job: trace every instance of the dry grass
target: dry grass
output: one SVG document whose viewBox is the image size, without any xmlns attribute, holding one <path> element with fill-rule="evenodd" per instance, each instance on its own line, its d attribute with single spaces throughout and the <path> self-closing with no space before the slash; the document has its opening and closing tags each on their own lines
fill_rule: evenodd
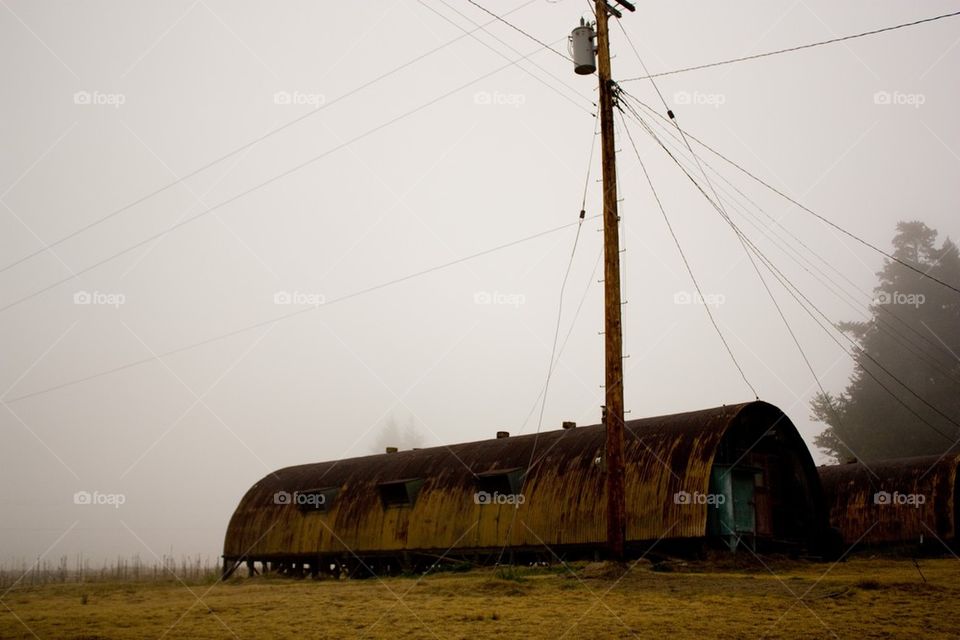
<svg viewBox="0 0 960 640">
<path fill-rule="evenodd" d="M 629 638 L 633 637 L 718 638 L 956 638 L 960 633 L 960 563 L 953 559 L 924 560 L 921 565 L 925 583 L 910 560 L 857 559 L 836 565 L 779 561 L 768 566 L 729 563 L 715 564 L 674 562 L 666 566 L 639 565 L 620 579 L 614 567 L 575 564 L 576 576 L 562 568 L 519 570 L 505 578 L 490 570 L 431 575 L 424 578 L 397 578 L 344 581 L 271 578 L 235 579 L 226 584 L 132 583 L 62 584 L 18 587 L 0 599 L 0 638 L 138 639 L 143 638 L 325 638 L 329 637 L 414 638 Z"/>
</svg>

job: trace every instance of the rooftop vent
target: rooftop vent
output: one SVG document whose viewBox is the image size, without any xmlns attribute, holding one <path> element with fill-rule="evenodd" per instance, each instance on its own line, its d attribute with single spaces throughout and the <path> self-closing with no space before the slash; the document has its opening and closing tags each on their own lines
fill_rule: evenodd
<svg viewBox="0 0 960 640">
<path fill-rule="evenodd" d="M 510 434 L 506 431 L 499 431 L 495 434 L 497 439 L 501 439 L 508 438 Z"/>
<path fill-rule="evenodd" d="M 576 422 L 570 421 L 565 421 L 561 423 L 564 430 L 568 429 L 572 429 L 576 428 Z"/>
</svg>

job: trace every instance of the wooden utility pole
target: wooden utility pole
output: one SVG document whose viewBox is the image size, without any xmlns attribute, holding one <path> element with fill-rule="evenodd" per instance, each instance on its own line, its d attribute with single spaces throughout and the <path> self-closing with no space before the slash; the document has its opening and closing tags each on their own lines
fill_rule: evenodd
<svg viewBox="0 0 960 640">
<path fill-rule="evenodd" d="M 600 118 L 602 151 L 605 318 L 605 403 L 604 417 L 606 444 L 607 540 L 611 558 L 617 561 L 624 560 L 626 524 L 623 451 L 624 445 L 624 412 L 620 268 L 619 223 L 613 112 L 615 87 L 611 77 L 608 19 L 610 8 L 605 0 L 596 0 L 596 7 Z"/>
</svg>

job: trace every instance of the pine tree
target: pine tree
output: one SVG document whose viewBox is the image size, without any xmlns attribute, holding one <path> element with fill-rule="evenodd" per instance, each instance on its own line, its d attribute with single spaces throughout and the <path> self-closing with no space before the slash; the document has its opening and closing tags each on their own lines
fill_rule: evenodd
<svg viewBox="0 0 960 640">
<path fill-rule="evenodd" d="M 829 425 L 815 440 L 816 445 L 839 461 L 855 457 L 865 460 L 944 453 L 960 438 L 960 429 L 907 391 L 897 379 L 960 425 L 960 295 L 896 262 L 888 260 L 880 273 L 868 322 L 844 322 L 838 326 L 858 342 L 862 350 L 856 353 L 855 370 L 843 394 L 818 394 L 811 403 L 812 418 Z M 937 231 L 918 221 L 899 222 L 893 244 L 895 257 L 949 284 L 960 283 L 960 251 L 949 238 L 936 248 Z M 911 408 L 906 408 L 885 390 L 884 385 Z M 924 424 L 911 409 L 943 434 Z"/>
</svg>

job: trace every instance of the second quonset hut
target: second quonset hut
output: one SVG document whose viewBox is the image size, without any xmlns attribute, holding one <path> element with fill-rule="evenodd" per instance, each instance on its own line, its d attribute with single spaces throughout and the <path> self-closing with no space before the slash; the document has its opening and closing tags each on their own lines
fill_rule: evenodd
<svg viewBox="0 0 960 640">
<path fill-rule="evenodd" d="M 565 429 L 515 437 L 500 433 L 496 439 L 287 467 L 267 475 L 247 491 L 229 522 L 224 545 L 225 570 L 247 561 L 249 567 L 298 573 L 323 571 L 332 566 L 365 566 L 377 571 L 431 563 L 440 558 L 494 561 L 504 548 L 516 560 L 602 554 L 606 539 L 606 512 L 603 425 L 577 427 L 566 424 Z M 827 534 L 826 510 L 815 465 L 795 426 L 778 407 L 759 401 L 627 422 L 624 456 L 628 554 L 639 555 L 656 542 L 659 548 L 812 548 Z"/>
<path fill-rule="evenodd" d="M 831 525 L 838 529 L 847 545 L 926 545 L 940 553 L 957 544 L 957 530 L 960 519 L 960 503 L 957 498 L 958 469 L 960 465 L 960 454 L 948 453 L 940 456 L 925 456 L 823 466 L 818 468 L 826 497 Z"/>
</svg>

